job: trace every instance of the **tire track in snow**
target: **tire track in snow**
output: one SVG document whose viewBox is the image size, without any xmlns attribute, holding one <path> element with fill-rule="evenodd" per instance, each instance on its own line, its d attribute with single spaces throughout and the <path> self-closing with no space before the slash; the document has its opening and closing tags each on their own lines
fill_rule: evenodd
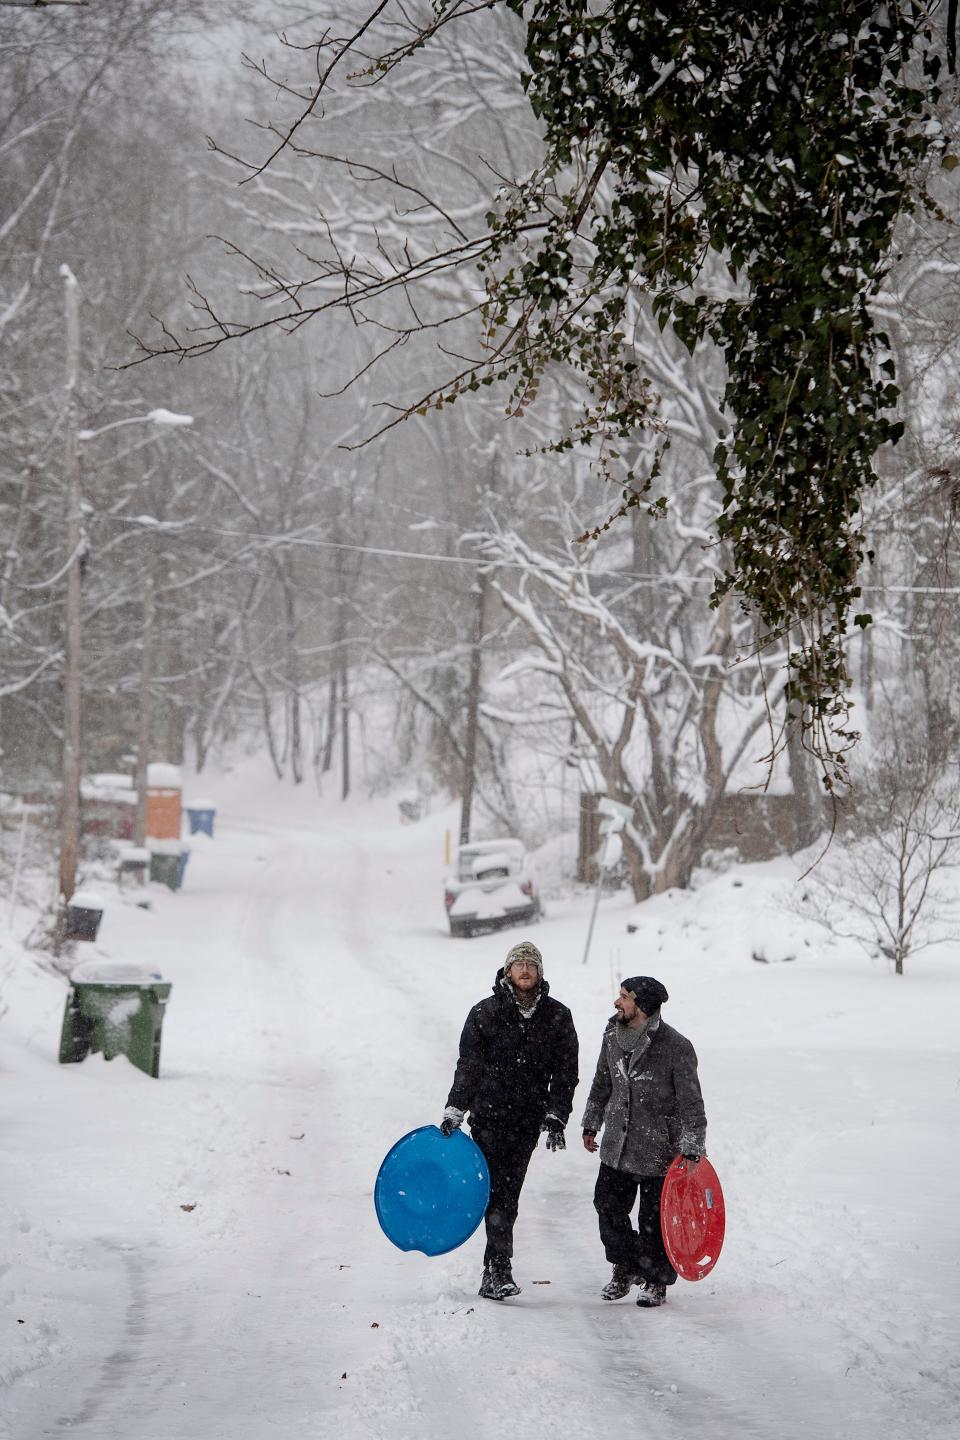
<svg viewBox="0 0 960 1440">
<path fill-rule="evenodd" d="M 234 920 L 231 964 L 198 954 L 197 965 L 220 965 L 210 1024 L 226 1028 L 218 1067 L 196 1046 L 201 1068 L 177 1075 L 185 1100 L 183 1177 L 202 1189 L 194 1251 L 141 1250 L 141 1288 L 110 1296 L 106 1342 L 92 1342 L 53 1378 L 46 1429 L 28 1428 L 14 1440 L 82 1433 L 88 1440 L 266 1440 L 274 1434 L 336 1434 L 340 1440 L 450 1440 L 538 1440 L 555 1431 L 589 1439 L 626 1426 L 638 1439 L 687 1440 L 692 1433 L 720 1440 L 904 1439 L 887 1396 L 872 1404 L 866 1379 L 841 1373 L 821 1289 L 789 1307 L 744 1248 L 758 1241 L 766 1264 L 774 1240 L 761 1234 L 770 1199 L 751 1207 L 751 1192 L 762 1194 L 764 1122 L 738 1144 L 749 1155 L 738 1163 L 739 1214 L 715 1288 L 676 1286 L 666 1309 L 646 1313 L 630 1302 L 607 1306 L 597 1295 L 607 1275 L 590 1200 L 593 1170 L 572 1142 L 565 1156 L 536 1155 L 521 1207 L 517 1268 L 525 1294 L 502 1307 L 475 1298 L 481 1238 L 437 1261 L 395 1252 L 377 1232 L 369 1193 L 382 1151 L 422 1114 L 434 1118 L 447 1085 L 462 1014 L 489 989 L 498 940 L 459 948 L 401 902 L 418 856 L 405 864 L 362 833 L 263 830 L 267 867 L 238 871 L 232 882 L 246 897 Z M 303 1131 L 306 1139 L 286 1148 L 283 1177 L 272 1168 L 277 1144 Z"/>
<path fill-rule="evenodd" d="M 540 1439 L 551 1418 L 561 1414 L 573 1434 L 590 1434 L 595 1405 L 583 1388 L 582 1352 L 596 1347 L 592 1332 L 581 1324 L 572 1343 L 567 1340 L 572 1318 L 565 1308 L 536 1302 L 538 1291 L 529 1285 L 525 1301 L 502 1307 L 476 1299 L 481 1235 L 456 1255 L 430 1260 L 393 1251 L 372 1223 L 360 1229 L 366 1259 L 351 1274 L 346 1308 L 354 1315 L 378 1316 L 374 1337 L 358 1325 L 343 1363 L 346 1375 L 331 1411 L 343 1440 L 422 1440 L 455 1434 L 463 1440 L 499 1440 L 507 1417 L 512 1435 Z M 469 1004 L 487 992 L 495 966 L 485 959 L 499 939 L 466 953 L 439 930 L 425 933 L 417 917 L 415 951 L 424 964 L 409 965 L 410 931 L 400 921 L 389 934 L 377 929 L 368 901 L 373 859 L 362 840 L 349 835 L 342 838 L 338 866 L 340 877 L 333 913 L 340 950 L 357 972 L 357 998 L 350 994 L 330 1019 L 337 1034 L 334 1051 L 348 1071 L 341 1089 L 358 1088 L 361 1111 L 374 1094 L 384 1146 L 353 1166 L 358 1202 L 372 1210 L 372 1184 L 376 1166 L 389 1144 L 417 1122 L 417 1106 L 428 1103 L 427 1118 L 435 1118 L 449 1084 L 459 1028 Z M 405 1036 L 398 1056 L 392 1056 L 389 1037 L 359 1074 L 354 1009 L 362 1009 L 364 997 L 373 997 L 374 1011 Z M 472 967 L 453 976 L 464 1001 L 450 999 L 450 956 L 481 961 L 479 977 Z M 399 889 L 406 883 L 401 863 L 393 860 L 400 873 L 391 877 Z M 535 1187 L 529 1180 L 521 1215 L 536 1208 L 526 1200 Z M 509 1353 L 513 1344 L 530 1353 L 529 1362 Z M 603 1356 L 594 1354 L 587 1370 L 600 1370 Z"/>
<path fill-rule="evenodd" d="M 120 1259 L 121 1265 L 120 1287 L 124 1295 L 122 1330 L 113 1349 L 98 1361 L 91 1360 L 91 1367 L 99 1372 L 77 1408 L 59 1415 L 43 1435 L 56 1435 L 66 1431 L 75 1434 L 84 1431 L 104 1436 L 120 1436 L 135 1410 L 155 1406 L 158 1392 L 167 1385 L 167 1378 L 160 1367 L 152 1362 L 150 1352 L 151 1330 L 149 1284 L 149 1272 L 156 1259 L 142 1251 L 104 1240 L 104 1248 Z M 130 1390 L 136 1392 L 136 1405 L 130 1406 Z M 188 1333 L 180 1337 L 182 1344 L 190 1344 Z"/>
<path fill-rule="evenodd" d="M 285 905 L 304 894 L 302 851 L 279 857 L 289 881 L 278 895 L 274 877 L 252 877 L 234 956 L 247 955 L 250 962 L 217 977 L 213 1010 L 199 1025 L 226 1025 L 239 1040 L 225 1067 L 182 1069 L 168 1083 L 181 1086 L 184 1105 L 181 1155 L 161 1177 L 175 1189 L 184 1184 L 201 1205 L 189 1221 L 197 1251 L 166 1247 L 162 1231 L 156 1246 L 140 1249 L 105 1240 L 86 1263 L 88 1296 L 96 1286 L 89 1330 L 70 1338 L 70 1347 L 44 1375 L 41 1390 L 23 1394 L 13 1440 L 82 1435 L 93 1440 L 180 1440 L 187 1433 L 255 1440 L 305 1418 L 299 1395 L 282 1379 L 262 1414 L 264 1356 L 276 1353 L 281 1376 L 293 1369 L 282 1364 L 291 1345 L 306 1355 L 312 1350 L 292 1330 L 288 1311 L 303 1312 L 309 1299 L 299 1289 L 304 1238 L 296 1229 L 262 1223 L 257 1212 L 269 1203 L 270 1170 L 255 1134 L 272 1128 L 286 1136 L 297 1118 L 301 1075 L 291 1082 L 277 1053 L 274 1031 L 263 1031 L 263 1015 L 277 995 L 272 930 Z M 294 1278 L 289 1302 L 256 1283 L 268 1278 L 271 1261 Z M 265 1234 L 276 1240 L 276 1255 L 264 1258 L 255 1245 Z M 157 1209 L 174 1207 L 176 1195 L 158 1195 Z M 256 1288 L 266 1289 L 267 1305 L 255 1306 Z M 210 963 L 199 946 L 197 963 Z M 282 1032 L 282 1015 L 276 1012 L 277 1033 Z M 205 998 L 194 989 L 193 1004 Z"/>
</svg>

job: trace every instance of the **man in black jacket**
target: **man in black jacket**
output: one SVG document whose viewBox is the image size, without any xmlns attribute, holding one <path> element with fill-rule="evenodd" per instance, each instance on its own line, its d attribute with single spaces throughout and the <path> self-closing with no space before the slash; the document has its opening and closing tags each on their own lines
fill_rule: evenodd
<svg viewBox="0 0 960 1440">
<path fill-rule="evenodd" d="M 570 1010 L 550 996 L 539 949 L 527 940 L 511 948 L 494 982 L 493 995 L 472 1007 L 462 1031 L 457 1068 L 440 1129 L 449 1136 L 468 1114 L 472 1137 L 484 1154 L 490 1171 L 491 1191 L 485 1219 L 487 1240 L 480 1297 L 503 1300 L 520 1292 L 512 1276 L 513 1232 L 523 1180 L 541 1131 L 546 1132 L 546 1148 L 553 1151 L 565 1149 L 564 1131 L 578 1080 L 578 1042 Z"/>
</svg>

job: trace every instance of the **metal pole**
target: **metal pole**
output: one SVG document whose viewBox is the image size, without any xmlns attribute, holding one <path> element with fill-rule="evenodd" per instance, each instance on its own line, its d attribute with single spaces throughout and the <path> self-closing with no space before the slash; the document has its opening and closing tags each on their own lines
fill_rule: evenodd
<svg viewBox="0 0 960 1440">
<path fill-rule="evenodd" d="M 582 962 L 585 966 L 588 959 L 597 912 L 604 878 L 606 873 L 606 867 L 600 862 L 598 868 L 598 879 L 593 902 Z"/>
<path fill-rule="evenodd" d="M 78 284 L 68 265 L 62 265 L 59 272 L 64 281 L 66 346 L 64 426 L 65 430 L 64 470 L 67 572 L 64 630 L 63 723 L 61 820 L 60 827 L 59 889 L 63 901 L 69 901 L 75 890 L 79 843 L 80 811 L 81 657 L 81 576 L 80 572 L 81 502 L 77 430 L 77 381 L 79 362 L 79 307 Z"/>
<path fill-rule="evenodd" d="M 602 843 L 597 855 L 598 877 L 582 964 L 587 963 L 603 882 L 607 871 L 617 864 L 622 854 L 622 842 L 620 836 L 620 828 L 624 822 L 622 815 L 618 816 L 616 812 L 618 808 L 622 811 L 624 808 L 602 797 L 600 804 L 601 811 L 606 806 L 605 817 L 601 824 Z"/>
</svg>

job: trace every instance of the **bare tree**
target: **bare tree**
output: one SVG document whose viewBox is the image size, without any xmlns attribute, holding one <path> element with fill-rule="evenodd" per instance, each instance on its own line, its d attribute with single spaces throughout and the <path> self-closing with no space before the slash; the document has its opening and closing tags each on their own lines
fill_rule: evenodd
<svg viewBox="0 0 960 1440">
<path fill-rule="evenodd" d="M 933 944 L 960 935 L 954 901 L 955 883 L 943 884 L 947 873 L 960 865 L 960 793 L 956 778 L 957 761 L 956 732 L 930 745 L 920 715 L 899 713 L 886 704 L 887 736 L 859 779 L 855 804 L 839 843 L 805 881 L 805 897 L 799 908 L 805 916 L 814 918 L 833 935 L 856 940 L 870 952 L 879 951 L 893 963 L 895 974 L 903 975 L 906 959 Z"/>
<path fill-rule="evenodd" d="M 158 155 L 150 132 L 153 116 L 135 79 L 148 59 L 161 64 L 161 49 L 190 17 L 202 14 L 204 0 L 120 0 L 110 7 L 5 15 L 0 55 L 0 146 L 5 162 L 0 197 L 0 421 L 5 439 L 0 453 L 0 524 L 6 536 L 0 578 L 0 703 L 8 764 L 17 777 L 52 771 L 63 738 L 60 724 L 63 651 L 64 453 L 70 454 L 68 430 L 105 428 L 118 419 L 156 409 L 159 386 L 166 407 L 182 409 L 175 375 L 151 382 L 150 391 L 105 368 L 119 348 L 125 327 L 177 269 L 178 255 L 165 253 L 162 209 L 173 193 L 186 214 L 174 154 Z M 97 523 L 108 515 L 114 531 L 150 464 L 150 452 L 137 442 L 114 445 L 109 437 L 81 451 L 83 609 L 85 624 L 93 612 L 118 606 L 135 575 L 124 567 L 130 546 L 116 548 Z M 65 345 L 57 269 L 66 262 L 79 280 L 82 342 L 68 408 L 59 382 Z M 92 645 L 85 649 L 83 683 L 109 712 L 117 673 L 134 657 L 115 632 L 105 651 L 115 661 L 113 673 Z M 157 100 L 172 147 L 184 137 L 182 115 L 174 102 Z M 91 723 L 85 745 L 99 730 Z"/>
</svg>

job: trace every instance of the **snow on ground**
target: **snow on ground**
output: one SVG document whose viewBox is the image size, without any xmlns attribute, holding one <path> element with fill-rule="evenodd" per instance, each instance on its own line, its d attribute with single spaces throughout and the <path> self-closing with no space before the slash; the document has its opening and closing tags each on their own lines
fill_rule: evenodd
<svg viewBox="0 0 960 1440">
<path fill-rule="evenodd" d="M 515 932 L 451 941 L 441 907 L 443 833 L 452 809 L 402 827 L 392 800 L 340 804 L 255 780 L 248 770 L 202 784 L 219 806 L 216 840 L 197 837 L 182 893 L 150 886 L 151 911 L 115 896 L 97 942 L 78 957 L 137 961 L 173 981 L 158 1082 L 120 1060 L 56 1064 L 64 990 L 4 936 L 0 959 L 0 1163 L 3 1172 L 0 1433 L 21 1440 L 68 1434 L 107 1440 L 269 1440 L 270 1435 L 412 1440 L 607 1436 L 615 1426 L 656 1440 L 953 1437 L 960 1398 L 960 1161 L 958 1157 L 960 953 L 929 951 L 900 980 L 853 949 L 828 946 L 777 907 L 776 891 L 793 883 L 790 863 L 743 867 L 637 908 L 623 894 L 602 902 L 589 964 L 581 963 L 591 896 L 554 901 L 535 933 L 554 993 L 572 1006 L 583 1046 L 578 1121 L 614 989 L 623 974 L 656 973 L 672 991 L 665 1015 L 697 1045 L 710 1126 L 709 1150 L 724 1182 L 729 1230 L 720 1264 L 701 1284 L 678 1283 L 659 1312 L 597 1298 L 607 1276 L 591 1202 L 595 1166 L 571 1125 L 565 1154 L 536 1153 L 521 1202 L 515 1269 L 524 1293 L 505 1306 L 477 1300 L 482 1235 L 440 1259 L 395 1251 L 377 1228 L 371 1193 L 380 1158 L 404 1131 L 440 1119 L 466 1009 L 487 991 Z"/>
</svg>

